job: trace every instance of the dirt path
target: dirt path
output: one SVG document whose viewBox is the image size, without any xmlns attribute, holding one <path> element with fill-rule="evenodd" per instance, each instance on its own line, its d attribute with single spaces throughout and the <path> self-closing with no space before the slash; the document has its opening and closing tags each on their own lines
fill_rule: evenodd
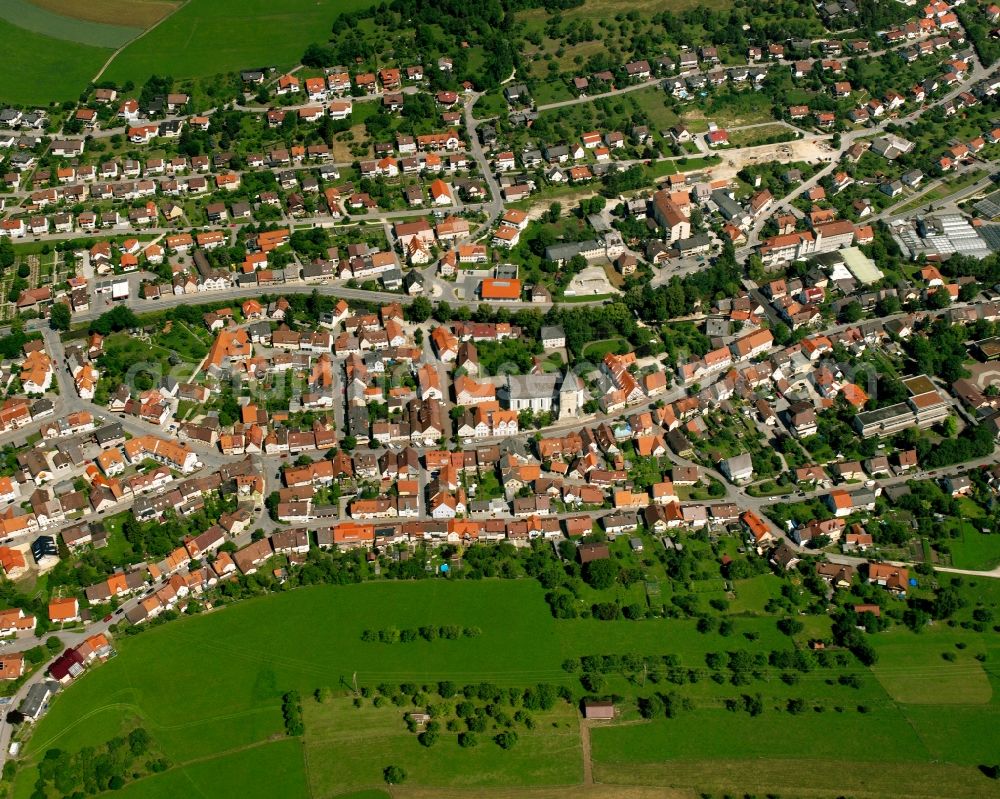
<svg viewBox="0 0 1000 799">
<path fill-rule="evenodd" d="M 93 84 L 97 82 L 114 60 L 124 49 L 140 39 L 144 37 L 154 30 L 167 19 L 171 17 L 187 4 L 187 0 L 181 3 L 169 13 L 144 30 L 136 37 L 123 44 L 112 53 L 102 66 L 92 80 Z"/>
<path fill-rule="evenodd" d="M 697 795 L 694 791 L 650 786 L 617 785 L 525 787 L 513 788 L 430 788 L 405 785 L 388 787 L 380 785 L 371 787 L 388 792 L 395 799 L 696 799 Z"/>
<path fill-rule="evenodd" d="M 581 744 L 582 748 L 583 770 L 584 773 L 583 780 L 584 785 L 589 786 L 594 784 L 593 775 L 593 769 L 591 751 L 591 746 L 590 729 L 585 719 L 581 718 L 579 722 Z"/>
</svg>

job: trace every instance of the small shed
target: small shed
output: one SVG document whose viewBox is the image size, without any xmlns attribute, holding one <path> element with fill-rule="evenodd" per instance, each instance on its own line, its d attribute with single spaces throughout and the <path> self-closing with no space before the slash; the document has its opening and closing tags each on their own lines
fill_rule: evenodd
<svg viewBox="0 0 1000 799">
<path fill-rule="evenodd" d="M 589 720 L 612 720 L 615 716 L 615 708 L 613 703 L 609 701 L 584 700 L 584 717 Z"/>
</svg>

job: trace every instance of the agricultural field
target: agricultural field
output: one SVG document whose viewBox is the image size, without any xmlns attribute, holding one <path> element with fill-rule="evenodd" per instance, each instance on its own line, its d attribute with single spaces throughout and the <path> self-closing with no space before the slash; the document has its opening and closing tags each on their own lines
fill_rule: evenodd
<svg viewBox="0 0 1000 799">
<path fill-rule="evenodd" d="M 874 797 L 887 774 L 896 779 L 896 795 L 914 795 L 987 796 L 994 787 L 974 768 L 988 760 L 1000 704 L 992 662 L 1000 651 L 993 638 L 944 626 L 916 634 L 898 629 L 874 638 L 880 661 L 869 670 L 842 651 L 805 671 L 783 672 L 767 666 L 732 683 L 717 656 L 752 645 L 753 652 L 780 652 L 830 630 L 824 617 L 789 639 L 763 607 L 780 596 L 778 578 L 762 575 L 735 582 L 729 607 L 719 578 L 689 581 L 687 590 L 723 609 L 731 629 L 697 632 L 693 620 L 653 619 L 642 621 L 555 620 L 534 581 L 376 582 L 344 587 L 319 586 L 247 601 L 116 641 L 119 655 L 66 689 L 32 733 L 14 788 L 15 799 L 32 795 L 36 762 L 52 747 L 72 752 L 143 725 L 169 767 L 125 786 L 125 797 L 167 797 L 194 788 L 204 796 L 237 789 L 246 797 L 292 795 L 335 796 L 349 790 L 378 789 L 384 767 L 397 764 L 409 775 L 404 791 L 440 786 L 456 796 L 471 796 L 483 787 L 573 786 L 582 782 L 584 749 L 575 705 L 560 700 L 518 730 L 518 743 L 506 751 L 482 734 L 476 747 L 460 747 L 453 724 L 427 749 L 406 726 L 403 715 L 417 708 L 406 695 L 389 695 L 405 682 L 434 705 L 438 680 L 518 690 L 546 682 L 579 698 L 581 675 L 572 665 L 593 654 L 669 659 L 677 666 L 637 674 L 620 664 L 600 673 L 589 689 L 621 697 L 622 723 L 590 728 L 594 777 L 600 783 L 706 790 L 806 790 L 812 796 L 831 795 L 825 772 L 838 769 L 837 791 Z M 431 624 L 475 630 L 456 638 L 371 640 L 390 623 L 397 633 Z M 640 719 L 634 701 L 655 694 L 682 697 L 670 718 Z M 298 690 L 303 706 L 301 739 L 286 739 L 280 698 Z M 761 705 L 755 715 L 725 706 L 743 695 L 757 695 Z M 456 711 L 453 698 L 443 718 Z M 352 699 L 355 679 L 362 695 Z"/>
<path fill-rule="evenodd" d="M 5 79 L 0 87 L 0 101 L 23 105 L 47 106 L 51 103 L 76 99 L 112 53 L 111 48 L 92 46 L 58 39 L 15 26 L 0 14 L 0 45 L 4 53 Z"/>
<path fill-rule="evenodd" d="M 285 0 L 278 6 L 265 0 L 190 0 L 141 39 L 128 46 L 114 59 L 103 77 L 119 83 L 131 80 L 139 86 L 154 74 L 168 74 L 177 79 L 198 78 L 244 69 L 271 66 L 287 68 L 297 64 L 308 43 L 325 41 L 338 12 L 368 7 L 370 0 Z M 239 20 L 238 32 L 234 27 L 235 19 Z"/>
<path fill-rule="evenodd" d="M 85 3 L 81 3 L 76 0 L 27 0 L 33 5 L 51 12 L 81 20 L 144 29 L 158 22 L 182 5 L 182 0 L 89 0 Z"/>
<path fill-rule="evenodd" d="M 519 740 L 511 750 L 505 751 L 482 735 L 474 748 L 464 749 L 457 744 L 457 734 L 442 732 L 434 747 L 424 748 L 413 734 L 408 732 L 401 718 L 402 713 L 416 708 L 409 706 L 397 707 L 391 703 L 376 709 L 367 702 L 359 709 L 346 696 L 321 705 L 306 696 L 304 703 L 306 761 L 311 764 L 325 760 L 341 764 L 337 769 L 308 769 L 312 796 L 331 796 L 348 789 L 370 786 L 386 764 L 400 765 L 408 774 L 407 781 L 425 785 L 442 784 L 442 775 L 448 775 L 446 784 L 454 788 L 485 788 L 501 785 L 508 787 L 579 783 L 582 778 L 582 754 L 577 710 L 562 701 L 551 711 L 535 714 L 535 729 L 518 731 Z M 364 730 L 365 747 L 359 749 L 357 744 L 359 728 Z"/>
<path fill-rule="evenodd" d="M 805 709 L 794 716 L 765 693 L 763 714 L 756 718 L 700 703 L 694 710 L 674 718 L 632 726 L 602 727 L 591 732 L 595 778 L 608 783 L 648 782 L 697 790 L 795 792 L 809 787 L 809 795 L 822 795 L 822 773 L 837 772 L 837 791 L 857 796 L 879 796 L 892 780 L 899 795 L 970 797 L 996 795 L 996 786 L 981 779 L 977 767 L 993 759 L 991 732 L 1000 718 L 996 676 L 982 667 L 969 650 L 955 650 L 956 634 L 899 632 L 887 633 L 886 643 L 878 646 L 880 661 L 874 670 L 878 686 L 864 679 L 851 704 L 833 699 L 822 682 L 807 675 L 789 691 L 805 698 Z M 943 661 L 942 652 L 959 652 L 955 663 Z M 804 775 L 817 774 L 815 783 Z"/>
<path fill-rule="evenodd" d="M 78 15 L 75 10 L 78 4 L 59 4 L 63 8 L 54 12 L 28 0 L 6 0 L 0 7 L 0 16 L 20 28 L 49 37 L 85 45 L 113 49 L 121 46 L 141 33 L 141 27 L 131 27 L 112 17 L 105 21 L 94 21 Z"/>
</svg>

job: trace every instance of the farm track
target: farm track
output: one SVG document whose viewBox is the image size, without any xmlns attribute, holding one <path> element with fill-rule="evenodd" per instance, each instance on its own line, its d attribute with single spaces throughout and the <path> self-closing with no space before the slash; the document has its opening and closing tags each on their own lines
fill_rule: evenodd
<svg viewBox="0 0 1000 799">
<path fill-rule="evenodd" d="M 98 81 L 114 60 L 122 51 L 133 43 L 143 38 L 153 31 L 165 21 L 170 18 L 187 5 L 190 0 L 185 0 L 172 11 L 163 17 L 154 24 L 144 30 L 136 37 L 122 44 L 112 53 L 92 80 L 95 84 Z"/>
</svg>

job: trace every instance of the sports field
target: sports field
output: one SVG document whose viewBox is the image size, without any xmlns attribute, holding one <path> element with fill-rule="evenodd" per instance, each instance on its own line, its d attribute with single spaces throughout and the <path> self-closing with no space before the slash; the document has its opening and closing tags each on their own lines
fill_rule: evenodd
<svg viewBox="0 0 1000 799">
<path fill-rule="evenodd" d="M 288 68 L 298 63 L 308 43 L 327 41 L 332 26 L 339 13 L 372 5 L 371 0 L 282 0 L 278 3 L 267 0 L 190 0 L 146 35 L 124 49 L 114 60 L 103 77 L 121 83 L 131 79 L 139 86 L 153 74 L 167 74 L 179 79 L 203 77 L 244 69 L 275 65 L 281 68 Z"/>
<path fill-rule="evenodd" d="M 36 760 L 54 746 L 71 752 L 104 741 L 141 723 L 170 764 L 169 770 L 125 786 L 128 799 L 180 795 L 327 796 L 378 788 L 385 765 L 402 765 L 410 777 L 399 793 L 438 786 L 450 796 L 481 796 L 488 787 L 573 786 L 583 780 L 583 748 L 575 710 L 564 702 L 536 715 L 536 728 L 519 731 L 520 742 L 508 752 L 487 741 L 472 749 L 459 748 L 454 733 L 442 733 L 436 746 L 425 750 L 402 723 L 409 705 L 354 703 L 344 686 L 435 682 L 439 680 L 523 688 L 541 682 L 564 685 L 580 696 L 579 676 L 564 669 L 564 661 L 590 654 L 676 655 L 684 667 L 702 671 L 708 653 L 751 647 L 756 651 L 787 650 L 792 642 L 776 630 L 774 617 L 731 616 L 733 634 L 698 633 L 692 620 L 600 621 L 589 619 L 558 621 L 551 616 L 536 581 L 376 582 L 344 587 L 319 586 L 249 601 L 118 640 L 119 655 L 67 688 L 34 730 L 15 784 L 14 799 L 31 797 Z M 641 721 L 628 698 L 623 723 L 591 732 L 593 772 L 598 783 L 694 790 L 767 791 L 814 796 L 875 796 L 891 775 L 897 796 L 988 796 L 995 787 L 975 767 L 990 759 L 1000 714 L 995 667 L 1000 648 L 994 637 L 940 628 L 919 634 L 897 631 L 876 639 L 882 658 L 873 673 L 852 660 L 853 686 L 838 683 L 839 670 L 813 668 L 788 684 L 770 667 L 746 687 L 703 677 L 682 683 L 634 681 L 609 673 L 606 689 L 624 697 L 677 690 L 694 706 L 672 719 Z M 363 631 L 391 626 L 402 629 L 433 625 L 476 626 L 479 636 L 388 644 L 362 641 Z M 303 696 L 305 733 L 301 739 L 285 739 L 280 696 L 294 688 Z M 764 712 L 757 717 L 724 709 L 724 698 L 760 693 Z M 316 688 L 331 688 L 340 695 L 319 705 L 311 697 Z M 804 709 L 793 715 L 784 709 L 789 697 L 804 699 Z M 874 768 L 883 782 L 866 782 Z M 837 783 L 827 781 L 831 767 L 839 774 Z M 940 654 L 958 651 L 952 663 Z"/>
</svg>

